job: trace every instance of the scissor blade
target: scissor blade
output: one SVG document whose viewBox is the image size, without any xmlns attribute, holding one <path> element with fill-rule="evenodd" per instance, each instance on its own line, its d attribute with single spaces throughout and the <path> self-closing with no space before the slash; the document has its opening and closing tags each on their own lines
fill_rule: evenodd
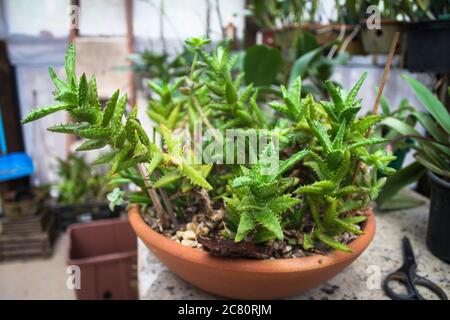
<svg viewBox="0 0 450 320">
<path fill-rule="evenodd" d="M 410 264 L 408 265 L 415 264 L 416 264 L 415 258 L 411 243 L 408 237 L 405 236 L 403 239 L 403 247 L 405 262 L 405 264 Z"/>
</svg>

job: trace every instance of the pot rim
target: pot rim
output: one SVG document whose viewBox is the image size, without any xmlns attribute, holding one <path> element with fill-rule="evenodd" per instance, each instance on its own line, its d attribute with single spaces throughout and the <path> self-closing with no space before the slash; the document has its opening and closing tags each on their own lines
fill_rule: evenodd
<svg viewBox="0 0 450 320">
<path fill-rule="evenodd" d="M 436 183 L 445 188 L 450 189 L 450 183 L 446 181 L 436 174 L 430 170 L 427 171 L 429 178 L 434 181 Z"/>
<path fill-rule="evenodd" d="M 333 265 L 342 264 L 349 260 L 353 260 L 363 252 L 373 239 L 375 232 L 375 219 L 371 207 L 366 210 L 367 219 L 363 229 L 363 234 L 347 245 L 354 251 L 351 253 L 346 253 L 341 251 L 335 250 L 326 255 L 316 255 L 296 258 L 276 259 L 269 259 L 259 260 L 243 258 L 229 258 L 213 256 L 205 251 L 184 246 L 174 241 L 155 231 L 147 225 L 141 216 L 138 205 L 134 205 L 128 212 L 128 218 L 133 228 L 138 236 L 146 245 L 151 244 L 151 250 L 155 252 L 162 251 L 168 254 L 191 263 L 224 270 L 246 272 L 250 274 L 259 273 L 265 274 L 274 273 L 274 269 L 278 273 L 296 273 L 300 271 L 307 271 L 321 269 L 325 269 Z"/>
</svg>

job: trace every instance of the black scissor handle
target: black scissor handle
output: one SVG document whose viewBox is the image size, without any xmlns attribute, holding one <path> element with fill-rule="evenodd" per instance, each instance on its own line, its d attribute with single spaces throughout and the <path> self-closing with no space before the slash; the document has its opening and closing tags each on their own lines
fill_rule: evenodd
<svg viewBox="0 0 450 320">
<path fill-rule="evenodd" d="M 448 298 L 445 292 L 438 286 L 433 282 L 426 278 L 416 275 L 415 276 L 413 280 L 413 285 L 417 287 L 418 285 L 419 286 L 427 288 L 427 289 L 433 293 L 441 300 L 448 300 Z M 424 299 L 421 295 L 417 292 L 418 294 L 419 298 Z M 416 292 L 417 290 L 417 288 L 416 287 Z"/>
<path fill-rule="evenodd" d="M 391 299 L 396 300 L 426 300 L 418 291 L 417 286 L 426 288 L 436 295 L 439 299 L 444 300 L 449 300 L 445 292 L 433 282 L 423 277 L 416 275 L 412 275 L 412 282 L 406 273 L 401 271 L 398 271 L 390 274 L 385 278 L 383 288 L 385 292 Z M 401 294 L 395 291 L 391 288 L 389 284 L 395 282 L 399 282 L 403 284 L 407 290 L 407 294 Z"/>
<path fill-rule="evenodd" d="M 394 300 L 408 300 L 417 299 L 417 295 L 416 291 L 410 282 L 407 274 L 403 272 L 397 271 L 388 275 L 385 279 L 383 284 L 383 288 L 388 297 Z M 407 290 L 407 294 L 401 294 L 395 291 L 391 288 L 389 284 L 395 282 L 399 282 L 403 284 Z"/>
</svg>

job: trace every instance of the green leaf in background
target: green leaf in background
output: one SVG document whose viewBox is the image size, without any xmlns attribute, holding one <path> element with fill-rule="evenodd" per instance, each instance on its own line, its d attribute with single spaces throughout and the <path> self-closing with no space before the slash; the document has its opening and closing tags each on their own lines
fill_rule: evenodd
<svg viewBox="0 0 450 320">
<path fill-rule="evenodd" d="M 450 135 L 450 116 L 448 112 L 444 106 L 434 94 L 427 88 L 423 84 L 407 75 L 403 75 L 403 77 L 408 83 L 413 90 L 415 94 L 420 101 L 423 105 L 430 113 L 433 117 L 445 130 Z"/>
<path fill-rule="evenodd" d="M 425 203 L 425 201 L 419 198 L 415 195 L 409 194 L 406 189 L 402 189 L 398 193 L 377 208 L 382 211 L 401 210 L 419 207 Z"/>
<path fill-rule="evenodd" d="M 408 185 L 417 181 L 427 169 L 419 163 L 415 162 L 398 171 L 393 175 L 388 178 L 381 192 L 380 192 L 376 201 L 379 208 L 383 210 L 383 206 L 385 206 L 400 190 Z"/>
<path fill-rule="evenodd" d="M 276 49 L 262 45 L 258 45 L 247 49 L 244 60 L 244 66 L 245 80 L 247 84 L 253 83 L 256 86 L 267 86 L 273 83 L 283 64 L 283 60 L 280 52 Z"/>
<path fill-rule="evenodd" d="M 301 32 L 301 33 L 298 39 L 297 46 L 297 56 L 299 57 L 319 47 L 320 46 L 315 36 L 312 34 L 308 32 Z"/>
<path fill-rule="evenodd" d="M 301 78 L 305 78 L 308 67 L 323 51 L 326 47 L 324 46 L 315 49 L 299 57 L 295 62 L 292 67 L 289 80 L 289 86 L 300 76 Z"/>
</svg>

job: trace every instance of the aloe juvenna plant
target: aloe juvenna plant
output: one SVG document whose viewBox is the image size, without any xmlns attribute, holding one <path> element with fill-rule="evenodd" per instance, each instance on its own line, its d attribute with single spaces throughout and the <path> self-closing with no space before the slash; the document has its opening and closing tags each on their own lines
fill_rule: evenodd
<svg viewBox="0 0 450 320">
<path fill-rule="evenodd" d="M 381 120 L 382 116 L 374 115 L 356 118 L 361 106 L 357 94 L 365 78 L 365 73 L 351 90 L 346 92 L 329 81 L 325 83 L 332 101 L 317 101 L 309 94 L 302 98 L 302 83 L 299 77 L 287 88 L 281 85 L 283 99 L 262 107 L 258 102 L 258 93 L 251 84 L 245 87 L 241 86 L 242 74 L 234 74 L 233 67 L 237 60 L 226 44 L 208 52 L 204 47 L 210 41 L 201 37 L 186 40 L 187 49 L 194 55 L 189 73 L 181 78 L 161 86 L 153 82 L 148 84 L 157 96 L 149 101 L 148 115 L 156 123 L 155 130 L 147 131 L 141 125 L 135 106 L 127 108 L 127 96 L 116 91 L 103 108 L 100 104 L 94 77 L 88 81 L 85 74 L 78 78 L 75 73 L 75 47 L 70 45 L 65 59 L 66 80 L 59 79 L 52 67 L 49 71 L 56 88 L 54 94 L 57 104 L 36 109 L 24 118 L 23 124 L 59 111 L 66 111 L 70 116 L 70 123 L 53 126 L 49 131 L 77 135 L 86 140 L 78 149 L 83 151 L 111 147 L 95 163 L 110 163 L 110 177 L 117 183 L 135 183 L 139 188 L 128 196 L 129 202 L 144 205 L 155 213 L 164 228 L 176 230 L 194 204 L 202 203 L 196 208 L 209 216 L 216 216 L 220 212 L 222 231 L 213 233 L 211 237 L 232 237 L 235 242 L 248 241 L 262 244 L 272 240 L 283 241 L 287 230 L 299 232 L 303 237 L 298 243 L 305 250 L 312 250 L 320 244 L 343 251 L 351 251 L 339 238 L 344 233 L 357 235 L 362 233 L 360 223 L 366 218 L 362 213 L 377 196 L 386 178 L 378 179 L 378 171 L 389 175 L 394 172 L 388 165 L 395 157 L 380 148 L 370 153 L 367 146 L 383 143 L 385 139 L 369 136 L 370 127 Z M 186 146 L 176 131 L 183 130 L 193 131 L 193 124 L 202 121 L 219 140 L 221 131 L 230 128 L 267 130 L 277 137 L 278 145 L 273 138 L 259 154 L 256 164 L 226 165 L 221 162 L 203 163 L 191 146 Z M 281 155 L 279 165 L 269 173 L 264 170 L 274 155 Z M 124 194 L 117 190 L 109 197 L 116 203 Z M 214 157 L 223 159 L 228 150 L 218 150 Z M 162 136 L 160 144 L 156 132 Z"/>
</svg>

